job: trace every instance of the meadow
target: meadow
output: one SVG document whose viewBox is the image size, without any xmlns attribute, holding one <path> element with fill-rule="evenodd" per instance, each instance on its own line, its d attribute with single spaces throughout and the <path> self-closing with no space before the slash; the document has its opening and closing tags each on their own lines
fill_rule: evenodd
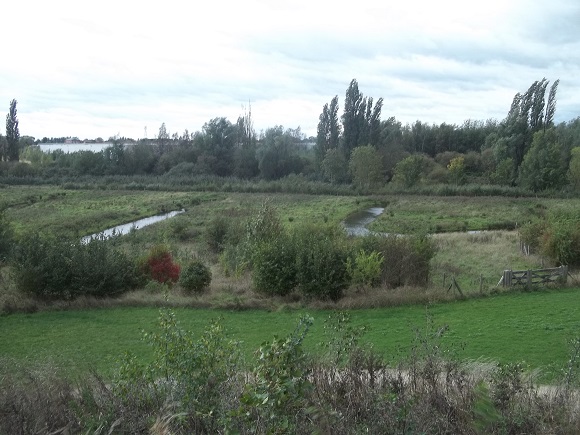
<svg viewBox="0 0 580 435">
<path fill-rule="evenodd" d="M 177 255 L 199 254 L 210 263 L 214 278 L 210 289 L 202 296 L 185 296 L 177 290 L 164 294 L 161 288 L 153 286 L 109 301 L 83 300 L 45 306 L 17 295 L 5 270 L 0 299 L 6 312 L 50 310 L 33 314 L 16 314 L 1 318 L 6 355 L 25 360 L 60 355 L 61 363 L 87 368 L 86 362 L 94 362 L 98 369 L 108 371 L 109 359 L 126 349 L 133 349 L 142 355 L 145 351 L 139 340 L 139 330 L 152 323 L 158 307 L 166 304 L 183 308 L 180 318 L 195 330 L 207 323 L 209 318 L 221 316 L 234 337 L 239 332 L 247 355 L 273 332 L 282 334 L 292 328 L 293 321 L 302 310 L 308 310 L 318 319 L 329 309 L 351 309 L 355 322 L 371 326 L 367 339 L 387 356 L 411 342 L 413 325 L 420 325 L 424 321 L 426 305 L 430 305 L 436 321 L 450 325 L 449 338 L 470 344 L 463 353 L 464 358 L 484 357 L 510 361 L 523 360 L 554 375 L 553 363 L 562 363 L 566 357 L 566 335 L 572 334 L 571 299 L 577 295 L 573 290 L 510 294 L 496 285 L 504 269 L 527 269 L 541 266 L 544 259 L 520 253 L 517 231 L 510 230 L 531 217 L 578 206 L 578 200 L 561 200 L 545 198 L 435 197 L 409 196 L 345 196 L 216 192 L 174 192 L 65 189 L 53 186 L 7 186 L 2 189 L 3 206 L 17 233 L 38 229 L 63 234 L 83 235 L 164 211 L 185 208 L 184 214 L 123 237 L 114 242 L 139 250 L 160 242 L 168 242 Z M 339 223 L 352 213 L 373 206 L 384 206 L 386 211 L 369 227 L 375 231 L 412 233 L 439 230 L 432 236 L 438 251 L 432 261 L 431 282 L 427 288 L 369 289 L 349 289 L 342 300 L 335 302 L 310 302 L 293 298 L 272 299 L 253 293 L 249 277 L 224 275 L 215 255 L 206 248 L 204 235 L 209 223 L 219 215 L 241 222 L 252 216 L 263 202 L 269 203 L 277 212 L 283 225 L 290 227 L 313 222 Z M 542 297 L 538 306 L 545 308 L 547 303 L 561 304 L 554 312 L 563 314 L 540 327 L 539 318 L 550 316 L 530 309 Z M 540 343 L 557 330 L 558 351 L 547 357 Z M 448 287 L 454 277 L 465 295 L 481 298 L 448 304 L 459 296 L 455 288 Z M 95 344 L 77 353 L 78 337 L 92 332 L 96 333 L 79 342 Z M 27 346 L 13 337 L 28 335 L 32 341 Z M 451 230 L 485 230 L 481 233 L 445 232 Z M 66 360 L 78 354 L 84 356 L 73 363 Z M 254 325 L 276 325 L 263 331 Z M 514 325 L 505 324 L 511 318 L 517 318 Z M 316 342 L 317 334 L 314 326 L 312 340 Z M 529 304 L 529 309 L 522 310 L 522 304 Z M 35 341 L 43 332 L 42 342 Z M 500 343 L 511 343 L 503 349 Z M 106 337 L 116 337 L 112 343 Z"/>
<path fill-rule="evenodd" d="M 504 294 L 499 296 L 420 306 L 409 306 L 356 310 L 349 311 L 354 327 L 366 326 L 363 342 L 372 346 L 377 353 L 394 365 L 408 357 L 410 349 L 416 337 L 430 332 L 428 323 L 433 322 L 435 330 L 445 328 L 439 343 L 453 358 L 480 362 L 523 363 L 527 369 L 537 371 L 537 381 L 548 382 L 557 380 L 561 375 L 570 354 L 569 340 L 580 336 L 580 293 L 576 288 L 567 290 Z M 3 356 L 19 364 L 34 365 L 50 364 L 73 376 L 85 373 L 92 369 L 109 376 L 124 352 L 129 351 L 146 360 L 151 358 L 151 350 L 142 339 L 142 331 L 150 332 L 155 330 L 160 309 L 150 307 L 85 310 L 51 311 L 30 314 L 15 314 L 0 317 L 0 346 Z M 242 311 L 175 308 L 175 313 L 183 328 L 199 336 L 211 320 L 219 319 L 226 331 L 227 337 L 240 342 L 240 348 L 246 360 L 252 361 L 259 346 L 276 335 L 282 337 L 292 332 L 301 314 L 310 314 L 314 319 L 314 324 L 305 342 L 305 349 L 315 354 L 321 350 L 319 344 L 323 339 L 323 324 L 329 314 L 329 310 L 246 310 Z"/>
<path fill-rule="evenodd" d="M 37 230 L 73 240 L 115 225 L 171 210 L 186 209 L 181 215 L 106 242 L 124 251 L 144 256 L 152 246 L 167 245 L 177 263 L 198 257 L 211 268 L 212 282 L 202 294 L 189 294 L 178 284 L 172 287 L 153 282 L 116 297 L 101 298 L 84 296 L 69 300 L 42 300 L 18 291 L 9 266 L 0 267 L 0 409 L 8 418 L 0 427 L 10 432 L 26 423 L 30 433 L 53 432 L 69 427 L 101 433 L 120 427 L 131 433 L 173 427 L 178 433 L 223 431 L 238 427 L 240 433 L 287 427 L 321 428 L 333 421 L 347 434 L 365 427 L 384 433 L 408 425 L 407 432 L 439 429 L 451 433 L 507 433 L 511 431 L 542 433 L 547 428 L 563 427 L 563 434 L 578 423 L 574 396 L 557 395 L 549 399 L 536 395 L 534 383 L 563 385 L 560 395 L 579 382 L 575 364 L 580 346 L 580 295 L 577 276 L 573 270 L 566 286 L 527 290 L 497 287 L 503 269 L 531 269 L 550 265 L 546 258 L 521 253 L 518 227 L 528 220 L 579 208 L 578 199 L 410 196 L 406 195 L 312 195 L 301 193 L 262 193 L 64 188 L 60 186 L 2 186 L 1 207 L 18 237 Z M 435 249 L 426 286 L 351 285 L 337 301 L 312 298 L 296 292 L 283 296 L 269 296 L 255 290 L 250 272 L 226 273 L 221 256 L 207 244 L 216 221 L 226 220 L 243 235 L 248 222 L 256 216 L 264 203 L 269 205 L 285 229 L 298 229 L 310 224 L 339 225 L 347 216 L 370 207 L 385 207 L 384 213 L 369 226 L 372 231 L 402 234 L 427 234 Z M 207 327 L 218 320 L 227 340 L 233 340 L 243 359 L 232 366 L 218 341 L 207 340 Z M 340 363 L 348 377 L 328 380 L 328 352 L 334 345 L 348 353 Z M 351 319 L 338 342 L 328 341 L 327 319 L 344 310 Z M 171 309 L 184 331 L 191 331 L 193 341 L 181 348 L 182 332 L 159 329 L 159 321 Z M 313 321 L 303 343 L 294 330 L 305 314 Z M 374 385 L 359 382 L 368 373 L 382 373 L 384 382 Z M 174 360 L 175 375 L 184 382 L 157 384 L 164 369 L 166 383 Z M 162 341 L 156 351 L 143 335 L 158 332 Z M 257 376 L 255 385 L 243 376 L 249 372 Z M 401 384 L 401 372 L 411 377 L 407 384 Z M 213 376 L 225 376 L 222 383 L 211 383 Z M 137 364 L 150 364 L 151 376 Z M 350 392 L 342 404 L 339 389 Z M 209 414 L 198 413 L 199 406 L 206 406 Z M 359 348 L 354 338 L 363 331 Z M 269 398 L 287 403 L 277 407 Z M 437 379 L 447 379 L 448 385 L 439 385 Z M 137 359 L 127 361 L 127 352 Z"/>
</svg>

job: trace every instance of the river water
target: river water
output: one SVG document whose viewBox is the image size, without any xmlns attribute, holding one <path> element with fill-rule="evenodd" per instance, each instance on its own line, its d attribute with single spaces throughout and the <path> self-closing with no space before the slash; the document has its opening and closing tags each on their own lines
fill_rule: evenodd
<svg viewBox="0 0 580 435">
<path fill-rule="evenodd" d="M 350 215 L 343 223 L 344 228 L 348 235 L 353 236 L 365 236 L 373 233 L 365 227 L 370 224 L 380 215 L 384 212 L 384 208 L 378 207 L 373 207 Z"/>
<path fill-rule="evenodd" d="M 120 225 L 110 228 L 98 233 L 86 236 L 81 239 L 81 242 L 86 244 L 94 238 L 108 238 L 126 234 L 134 230 L 137 230 L 149 225 L 162 221 L 175 216 L 181 213 L 185 212 L 185 210 L 179 210 L 177 211 L 173 211 L 163 214 L 148 217 L 129 223 Z"/>
</svg>

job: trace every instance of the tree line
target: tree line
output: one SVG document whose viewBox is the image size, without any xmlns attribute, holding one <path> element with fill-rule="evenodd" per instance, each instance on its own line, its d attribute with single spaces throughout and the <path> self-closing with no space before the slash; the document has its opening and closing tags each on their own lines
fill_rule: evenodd
<svg viewBox="0 0 580 435">
<path fill-rule="evenodd" d="M 67 154 L 58 150 L 46 155 L 32 145 L 29 137 L 19 138 L 15 99 L 11 103 L 7 121 L 6 137 L 0 137 L 2 160 L 18 160 L 18 151 L 33 166 L 17 173 L 42 176 L 83 174 L 96 175 L 163 175 L 185 177 L 199 175 L 274 180 L 293 174 L 301 174 L 309 179 L 367 187 L 380 186 L 393 182 L 408 186 L 443 183 L 460 184 L 468 183 L 518 186 L 533 191 L 580 188 L 580 118 L 555 125 L 554 120 L 559 79 L 550 84 L 546 78 L 533 83 L 525 92 L 516 94 L 504 120 L 467 120 L 461 125 L 442 123 L 438 125 L 418 121 L 404 125 L 393 116 L 381 121 L 384 99 L 366 96 L 360 91 L 357 80 L 353 78 L 346 91 L 341 115 L 338 95 L 322 107 L 316 137 L 307 138 L 300 130 L 275 126 L 258 133 L 254 130 L 251 106 L 234 123 L 224 117 L 217 117 L 205 123 L 200 132 L 169 135 L 165 122 L 160 126 L 157 138 L 134 141 L 116 136 L 109 139 L 113 146 L 99 153 L 85 151 Z"/>
</svg>

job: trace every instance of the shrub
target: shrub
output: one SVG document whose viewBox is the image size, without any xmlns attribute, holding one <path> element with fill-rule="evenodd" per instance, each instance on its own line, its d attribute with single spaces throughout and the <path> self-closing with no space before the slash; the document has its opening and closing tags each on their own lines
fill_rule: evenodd
<svg viewBox="0 0 580 435">
<path fill-rule="evenodd" d="M 273 208 L 266 202 L 262 206 L 258 213 L 246 223 L 244 231 L 240 227 L 231 221 L 227 222 L 227 231 L 224 237 L 225 241 L 225 246 L 220 256 L 220 261 L 227 275 L 233 273 L 238 274 L 246 270 L 252 270 L 255 255 L 261 248 L 264 243 L 268 243 L 286 234 L 280 220 Z"/>
<path fill-rule="evenodd" d="M 0 211 L 0 265 L 7 260 L 11 252 L 14 239 L 14 233 L 10 223 L 1 210 Z"/>
<path fill-rule="evenodd" d="M 335 301 L 341 298 L 343 290 L 349 286 L 349 278 L 346 265 L 348 258 L 347 249 L 343 242 L 344 232 L 336 227 L 307 225 L 297 229 L 294 235 L 296 248 L 296 276 L 298 286 L 302 293 L 321 299 L 330 299 Z"/>
<path fill-rule="evenodd" d="M 392 288 L 404 285 L 424 285 L 428 282 L 430 274 L 430 262 L 435 254 L 435 245 L 430 237 L 418 235 L 401 237 L 396 235 L 390 235 L 386 237 L 379 237 L 370 235 L 360 239 L 359 245 L 361 249 L 368 253 L 375 252 L 380 252 L 384 260 L 382 263 L 382 273 L 381 278 L 384 285 Z"/>
<path fill-rule="evenodd" d="M 374 251 L 367 254 L 362 248 L 354 257 L 349 257 L 347 261 L 347 269 L 351 282 L 356 285 L 376 286 L 380 281 L 384 259 L 381 253 Z"/>
<path fill-rule="evenodd" d="M 273 240 L 283 233 L 284 229 L 278 215 L 268 202 L 262 203 L 262 206 L 256 216 L 249 221 L 247 227 L 247 238 L 250 243 L 256 245 L 266 241 Z"/>
<path fill-rule="evenodd" d="M 519 232 L 520 237 L 522 242 L 528 245 L 533 249 L 539 249 L 540 243 L 542 236 L 546 230 L 547 226 L 547 222 L 544 220 L 534 220 L 536 221 L 529 222 L 520 227 Z"/>
<path fill-rule="evenodd" d="M 558 264 L 567 265 L 575 265 L 580 264 L 580 221 L 571 219 L 559 218 L 555 218 L 550 221 L 548 228 L 544 232 L 540 241 L 540 249 L 542 253 L 550 258 Z"/>
<path fill-rule="evenodd" d="M 309 404 L 309 398 L 312 387 L 308 377 L 309 373 L 306 355 L 302 348 L 302 344 L 313 322 L 312 317 L 302 316 L 294 332 L 286 338 L 279 338 L 275 337 L 273 341 L 262 344 L 257 353 L 259 359 L 253 371 L 253 381 L 247 384 L 240 399 L 241 405 L 238 411 L 238 415 L 244 416 L 258 433 L 299 433 L 300 424 L 314 409 Z"/>
<path fill-rule="evenodd" d="M 147 277 L 161 283 L 171 285 L 177 282 L 179 278 L 180 270 L 179 264 L 173 262 L 173 259 L 168 247 L 164 243 L 151 248 L 148 255 L 142 265 L 142 273 Z"/>
<path fill-rule="evenodd" d="M 16 286 L 22 291 L 47 299 L 72 299 L 80 295 L 87 295 L 100 297 L 117 295 L 137 285 L 137 276 L 134 262 L 124 253 L 116 249 L 104 239 L 94 239 L 89 243 L 85 244 L 38 233 L 32 233 L 21 238 L 15 247 L 12 262 Z"/>
<path fill-rule="evenodd" d="M 241 371 L 239 365 L 240 358 L 239 347 L 236 342 L 226 340 L 224 330 L 219 320 L 211 322 L 198 338 L 182 328 L 171 310 L 160 310 L 158 331 L 143 334 L 143 338 L 153 349 L 153 357 L 150 363 L 143 364 L 133 355 L 127 354 L 120 362 L 112 384 L 112 391 L 115 397 L 121 401 L 125 412 L 118 432 L 127 433 L 148 432 L 151 422 L 147 417 L 159 412 L 163 407 L 172 406 L 173 415 L 179 417 L 170 425 L 176 428 L 172 433 L 219 433 L 227 421 L 228 406 L 232 400 L 231 394 L 236 387 Z M 134 429 L 148 421 L 147 426 L 138 431 Z M 231 403 L 232 411 L 235 405 Z"/>
<path fill-rule="evenodd" d="M 285 295 L 291 292 L 295 287 L 297 282 L 296 277 L 297 273 L 296 266 L 296 252 L 292 242 L 286 237 L 283 236 L 275 240 L 264 242 L 258 246 L 253 256 L 253 262 L 252 277 L 255 289 L 260 292 L 271 295 Z"/>
<path fill-rule="evenodd" d="M 192 259 L 182 268 L 179 280 L 181 287 L 188 291 L 197 293 L 201 292 L 210 285 L 212 277 L 211 272 L 207 266 L 202 261 L 197 259 Z"/>
<path fill-rule="evenodd" d="M 227 219 L 222 216 L 218 216 L 212 220 L 206 228 L 205 237 L 206 242 L 211 251 L 218 253 L 222 252 L 224 250 L 228 232 L 229 225 Z"/>
</svg>

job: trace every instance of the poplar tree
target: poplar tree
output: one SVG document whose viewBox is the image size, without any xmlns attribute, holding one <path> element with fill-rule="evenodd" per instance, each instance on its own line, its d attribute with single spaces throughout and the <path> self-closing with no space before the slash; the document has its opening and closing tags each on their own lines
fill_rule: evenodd
<svg viewBox="0 0 580 435">
<path fill-rule="evenodd" d="M 17 113 L 17 102 L 14 98 L 10 103 L 10 108 L 6 118 L 6 152 L 5 156 L 6 160 L 13 161 L 19 161 L 19 140 L 20 136 L 18 124 Z"/>
</svg>

